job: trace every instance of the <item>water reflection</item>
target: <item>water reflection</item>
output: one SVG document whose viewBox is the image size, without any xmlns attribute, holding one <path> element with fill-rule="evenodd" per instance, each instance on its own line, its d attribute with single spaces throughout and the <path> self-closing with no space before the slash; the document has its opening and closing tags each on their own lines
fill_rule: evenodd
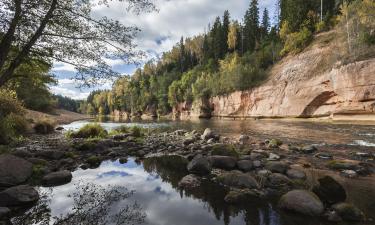
<svg viewBox="0 0 375 225">
<path fill-rule="evenodd" d="M 306 218 L 295 215 L 285 214 L 278 211 L 273 201 L 253 202 L 237 207 L 225 203 L 223 199 L 228 190 L 204 179 L 201 188 L 185 191 L 178 187 L 179 180 L 187 174 L 186 167 L 186 160 L 177 156 L 172 157 L 150 158 L 145 160 L 141 163 L 130 158 L 126 164 L 122 164 L 117 161 L 104 161 L 99 168 L 86 170 L 78 170 L 73 173 L 73 179 L 71 183 L 53 188 L 40 188 L 40 192 L 44 196 L 37 206 L 20 216 L 13 219 L 14 224 L 110 224 L 178 225 L 295 225 L 320 225 L 327 224 L 316 218 Z"/>
<path fill-rule="evenodd" d="M 74 189 L 71 194 L 61 197 L 58 193 L 54 194 L 54 189 L 44 190 L 40 190 L 41 198 L 36 206 L 22 215 L 13 219 L 13 224 L 26 225 L 33 224 L 46 225 L 50 224 L 57 225 L 98 225 L 111 224 L 115 225 L 132 224 L 140 224 L 144 222 L 145 214 L 139 204 L 136 202 L 130 204 L 126 200 L 135 193 L 123 187 L 110 185 L 104 186 L 81 181 L 74 184 Z M 67 213 L 56 215 L 59 209 L 53 208 L 53 202 L 61 202 L 64 207 L 66 201 L 71 204 L 68 208 Z"/>
</svg>

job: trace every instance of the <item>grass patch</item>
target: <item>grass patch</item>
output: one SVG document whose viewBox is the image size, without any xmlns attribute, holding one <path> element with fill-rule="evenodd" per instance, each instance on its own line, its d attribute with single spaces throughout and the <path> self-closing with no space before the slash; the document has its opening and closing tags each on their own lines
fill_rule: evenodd
<svg viewBox="0 0 375 225">
<path fill-rule="evenodd" d="M 77 132 L 71 132 L 67 133 L 67 136 L 71 138 L 75 138 L 94 139 L 100 139 L 105 138 L 108 136 L 108 132 L 100 125 L 96 123 L 91 123 L 93 124 L 88 124 L 79 129 Z"/>
<path fill-rule="evenodd" d="M 122 126 L 121 126 L 112 130 L 110 133 L 110 135 L 124 134 L 129 133 L 130 133 L 130 128 L 124 125 Z"/>
<path fill-rule="evenodd" d="M 236 149 L 233 145 L 222 145 L 218 144 L 220 145 L 214 145 L 212 148 L 211 155 L 224 156 L 240 157 L 239 156 L 239 154 Z"/>
<path fill-rule="evenodd" d="M 88 140 L 78 144 L 74 144 L 74 146 L 73 146 L 76 150 L 81 151 L 92 151 L 96 149 L 97 143 L 95 141 L 91 140 Z"/>
<path fill-rule="evenodd" d="M 55 122 L 49 119 L 45 118 L 40 120 L 35 123 L 34 128 L 35 132 L 39 134 L 49 134 L 53 132 L 54 132 L 55 124 Z"/>
<path fill-rule="evenodd" d="M 73 152 L 67 152 L 64 154 L 65 158 L 69 158 L 73 159 L 77 158 L 77 155 Z"/>
</svg>

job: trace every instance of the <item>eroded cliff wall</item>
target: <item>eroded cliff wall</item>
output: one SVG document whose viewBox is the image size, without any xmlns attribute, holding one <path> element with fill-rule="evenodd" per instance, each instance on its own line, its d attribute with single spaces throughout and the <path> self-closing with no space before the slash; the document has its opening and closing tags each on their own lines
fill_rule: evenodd
<svg viewBox="0 0 375 225">
<path fill-rule="evenodd" d="M 179 115 L 181 119 L 189 119 L 208 116 L 200 109 L 210 107 L 212 111 L 210 116 L 219 117 L 312 117 L 331 116 L 343 114 L 375 114 L 375 58 L 369 58 L 351 63 L 343 64 L 338 49 L 339 43 L 335 43 L 335 31 L 317 36 L 315 41 L 306 49 L 302 53 L 286 57 L 278 63 L 271 69 L 269 78 L 260 86 L 251 90 L 233 93 L 225 96 L 219 96 L 209 99 L 205 104 L 200 101 L 189 105 L 184 105 L 175 109 L 175 114 Z"/>
</svg>

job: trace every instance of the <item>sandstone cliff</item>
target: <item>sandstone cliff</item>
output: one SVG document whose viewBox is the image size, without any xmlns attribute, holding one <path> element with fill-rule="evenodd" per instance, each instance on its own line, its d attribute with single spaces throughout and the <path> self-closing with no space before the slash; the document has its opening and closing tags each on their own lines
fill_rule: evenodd
<svg viewBox="0 0 375 225">
<path fill-rule="evenodd" d="M 271 69 L 269 78 L 260 86 L 251 90 L 241 92 L 237 92 L 224 96 L 213 97 L 204 103 L 200 101 L 189 105 L 185 103 L 174 109 L 174 114 L 182 119 L 187 119 L 210 116 L 217 117 L 314 117 L 363 114 L 375 114 L 375 58 L 366 56 L 364 60 L 356 60 L 352 63 L 344 63 L 338 49 L 344 44 L 337 42 L 335 30 L 317 36 L 312 44 L 302 52 L 296 55 L 291 55 L 284 58 Z M 211 108 L 211 113 L 207 116 L 207 108 Z"/>
</svg>

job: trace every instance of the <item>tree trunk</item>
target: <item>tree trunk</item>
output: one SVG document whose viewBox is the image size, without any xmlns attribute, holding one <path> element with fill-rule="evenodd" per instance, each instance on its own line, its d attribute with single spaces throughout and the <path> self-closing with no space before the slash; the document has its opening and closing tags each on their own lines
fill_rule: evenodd
<svg viewBox="0 0 375 225">
<path fill-rule="evenodd" d="M 53 16 L 53 13 L 56 8 L 58 0 L 52 0 L 52 2 L 48 11 L 42 20 L 40 25 L 34 34 L 27 43 L 18 54 L 15 59 L 11 62 L 7 69 L 3 70 L 5 71 L 0 74 L 0 87 L 4 86 L 5 83 L 9 80 L 10 80 L 15 70 L 22 64 L 24 60 L 29 54 L 31 49 L 42 35 L 45 28 Z"/>
<path fill-rule="evenodd" d="M 14 37 L 15 32 L 18 24 L 21 18 L 21 0 L 15 0 L 15 13 L 13 18 L 8 29 L 8 30 L 4 36 L 0 44 L 0 71 L 2 71 L 7 57 L 10 51 Z"/>
</svg>

